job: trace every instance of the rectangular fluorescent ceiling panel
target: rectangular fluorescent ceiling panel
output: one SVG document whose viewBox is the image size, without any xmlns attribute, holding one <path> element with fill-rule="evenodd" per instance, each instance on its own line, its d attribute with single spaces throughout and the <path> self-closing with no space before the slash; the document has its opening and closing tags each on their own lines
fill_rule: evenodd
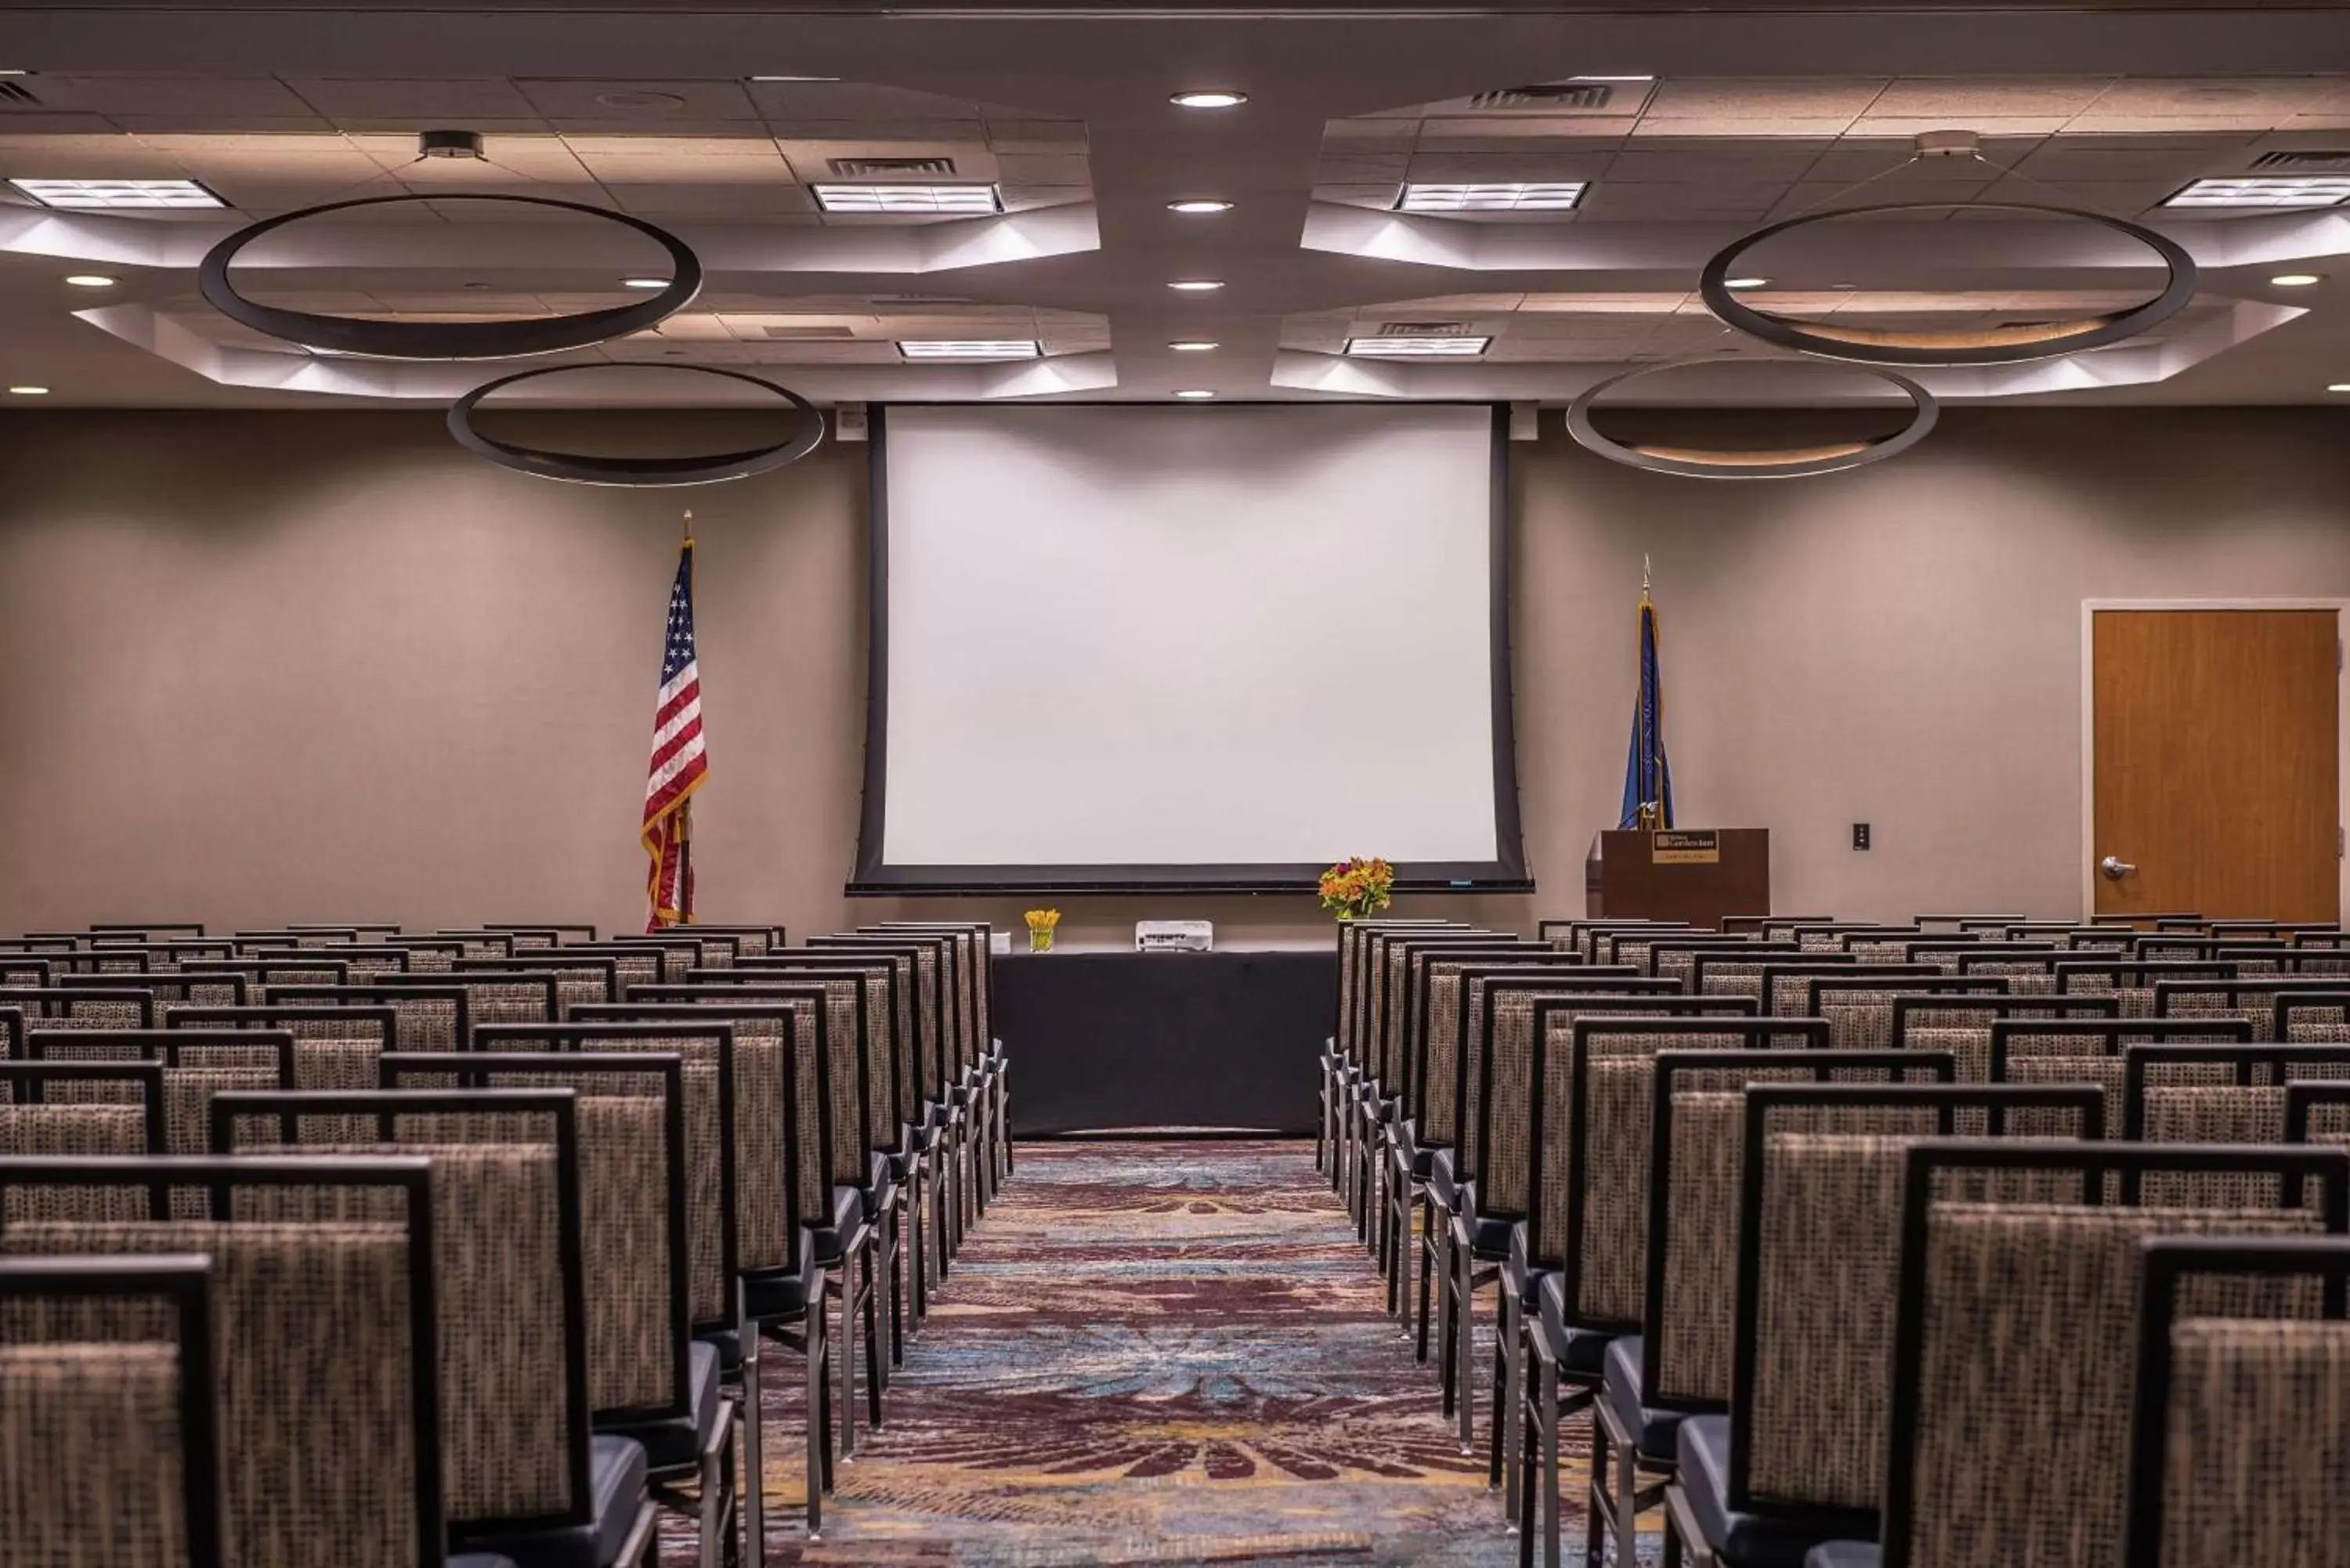
<svg viewBox="0 0 2350 1568">
<path fill-rule="evenodd" d="M 999 192 L 993 183 L 818 183 L 810 188 L 820 208 L 827 213 L 955 215 L 994 214 L 1003 209 Z"/>
<path fill-rule="evenodd" d="M 2165 208 L 2321 208 L 2339 205 L 2350 200 L 2350 174 L 2324 175 L 2220 177 L 2196 180 L 2161 203 Z"/>
<path fill-rule="evenodd" d="M 1034 359 L 1041 356 L 1040 345 L 1035 340 L 900 340 L 897 347 L 905 359 L 1014 360 Z"/>
<path fill-rule="evenodd" d="M 45 206 L 57 209 L 96 210 L 172 209 L 220 209 L 226 204 L 196 181 L 182 179 L 11 179 L 8 184 Z"/>
<path fill-rule="evenodd" d="M 1398 211 L 1423 213 L 1566 211 L 1575 208 L 1586 188 L 1586 182 L 1549 182 L 1405 183 L 1396 206 Z"/>
<path fill-rule="evenodd" d="M 1473 358 L 1483 355 L 1492 341 L 1491 337 L 1460 335 L 1423 335 L 1351 337 L 1346 342 L 1345 352 L 1349 357 L 1379 358 Z"/>
</svg>

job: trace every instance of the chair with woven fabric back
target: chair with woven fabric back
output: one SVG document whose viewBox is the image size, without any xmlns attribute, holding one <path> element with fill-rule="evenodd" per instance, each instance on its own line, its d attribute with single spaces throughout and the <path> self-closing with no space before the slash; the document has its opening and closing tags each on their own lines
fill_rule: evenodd
<svg viewBox="0 0 2350 1568">
<path fill-rule="evenodd" d="M 224 1096 L 212 1106 L 210 1134 L 223 1158 L 334 1161 L 417 1156 L 429 1171 L 437 1282 L 434 1307 L 450 1538 L 469 1549 L 498 1552 L 523 1568 L 608 1568 L 640 1561 L 652 1541 L 655 1511 L 646 1494 L 646 1453 L 637 1441 L 593 1432 L 599 1314 L 589 1310 L 579 1096 L 569 1088 L 383 1092 L 289 1091 L 253 1096 Z M 275 1218 L 348 1220 L 380 1217 L 380 1206 L 353 1207 L 296 1191 Z"/>
<path fill-rule="evenodd" d="M 1537 1002 L 1527 1093 L 1522 1100 L 1500 1089 L 1508 1062 L 1496 1039 L 1496 1100 L 1511 1100 L 1525 1119 L 1534 1164 L 1504 1274 L 1503 1332 L 1510 1360 L 1503 1389 L 1504 1504 L 1531 1534 L 1538 1503 L 1547 1562 L 1555 1560 L 1560 1503 L 1555 1475 L 1561 1422 L 1582 1407 L 1596 1407 L 1609 1346 L 1639 1327 L 1649 1194 L 1651 1087 L 1657 1058 L 1673 1051 L 1756 1052 L 1778 1045 L 1825 1048 L 1828 1032 L 1823 1021 L 1757 1019 L 1750 998 L 1683 996 L 1660 1001 L 1659 1012 L 1640 1017 L 1547 1000 Z M 1617 1518 L 1620 1500 L 1596 1413 L 1588 1542 L 1628 1539 L 1628 1516 Z M 1540 1368 L 1553 1398 L 1527 1398 L 1524 1382 L 1528 1362 Z M 1523 1454 L 1544 1455 L 1544 1484 L 1529 1487 L 1521 1473 Z"/>
<path fill-rule="evenodd" d="M 1885 1455 L 1885 1390 L 1898 1273 L 1901 1160 L 1916 1139 L 1950 1137 L 1960 1107 L 1986 1110 L 1993 1139 L 2029 1131 L 2032 1140 L 2102 1137 L 2103 1092 L 2090 1085 L 1831 1085 L 1752 1086 L 1746 1093 L 1741 1179 L 1738 1284 L 1729 1415 L 1684 1418 L 1676 1432 L 1678 1472 L 1667 1498 L 1675 1533 L 1727 1568 L 1783 1560 L 1791 1551 L 1873 1528 Z"/>
<path fill-rule="evenodd" d="M 396 1022 L 390 1049 L 448 1051 L 460 1048 L 470 1034 L 472 1014 L 468 992 L 447 973 L 416 969 L 398 974 L 382 974 L 366 982 L 338 986 L 296 986 L 265 989 L 264 1005 L 318 1008 L 390 1009 Z"/>
<path fill-rule="evenodd" d="M 1884 1568 L 1990 1568 L 2022 1562 L 2083 1568 L 2122 1562 L 2131 1459 L 2128 1434 L 2141 1384 L 2142 1253 L 2151 1238 L 2175 1236 L 2294 1238 L 2342 1234 L 2350 1224 L 2350 1153 L 2309 1147 L 1928 1139 L 1908 1146 L 1898 1181 L 1898 1294 L 1883 1408 L 1889 1421 L 1878 1548 Z M 2241 1275 L 2189 1293 L 2199 1313 L 2264 1317 L 2304 1315 L 2317 1294 Z M 2220 1175 L 2260 1179 L 2269 1196 L 2257 1205 L 2180 1203 L 2177 1198 Z M 2178 1478 L 2188 1494 L 2224 1474 Z M 1837 1562 L 1833 1552 L 1814 1552 L 1814 1564 Z M 2292 1561 L 2255 1554 L 2241 1563 Z"/>
<path fill-rule="evenodd" d="M 225 1091 L 294 1087 L 295 1042 L 286 1031 L 249 1029 L 48 1030 L 36 1027 L 26 1039 L 25 1058 L 35 1063 L 158 1063 L 161 1069 L 164 1111 L 164 1153 L 195 1155 L 210 1152 L 208 1108 L 213 1097 Z M 72 1097 L 139 1104 L 144 1090 L 134 1085 L 88 1083 L 71 1089 Z M 172 1212 L 178 1218 L 202 1218 L 203 1194 L 191 1190 L 174 1194 Z M 68 1092 L 52 1085 L 52 1099 Z"/>
<path fill-rule="evenodd" d="M 212 1320 L 213 1262 L 201 1254 L 146 1258 L 0 1259 L 0 1494 L 13 1501 L 0 1514 L 0 1561 L 28 1564 L 105 1563 L 112 1568 L 219 1568 L 223 1563 L 220 1456 Z M 113 1329 L 112 1343 L 100 1342 L 98 1328 Z"/>
<path fill-rule="evenodd" d="M 16 1220 L 0 1224 L 0 1251 L 15 1260 L 111 1257 L 150 1265 L 158 1257 L 209 1255 L 223 1561 L 267 1568 L 438 1568 L 483 1561 L 443 1557 L 452 1484 L 445 1469 L 438 1302 L 446 1292 L 432 1165 L 423 1158 L 0 1157 L 0 1214 L 18 1190 L 76 1187 L 148 1198 L 149 1216 L 139 1220 Z M 153 1326 L 111 1315 L 72 1323 L 69 1334 L 82 1340 L 151 1342 Z M 0 1314 L 0 1340 L 57 1340 L 55 1326 Z M 165 1219 L 166 1193 L 202 1190 L 210 1219 Z"/>
</svg>

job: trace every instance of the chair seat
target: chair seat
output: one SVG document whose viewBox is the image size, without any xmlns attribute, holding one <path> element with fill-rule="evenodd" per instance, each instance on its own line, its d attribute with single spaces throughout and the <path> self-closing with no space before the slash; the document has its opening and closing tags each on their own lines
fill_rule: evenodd
<svg viewBox="0 0 2350 1568">
<path fill-rule="evenodd" d="M 1454 1168 L 1455 1152 L 1451 1147 L 1433 1147 L 1427 1150 L 1430 1161 L 1426 1181 L 1430 1197 L 1442 1210 L 1456 1210 L 1462 1207 L 1463 1184 L 1456 1179 Z"/>
<path fill-rule="evenodd" d="M 1503 1259 L 1509 1255 L 1518 1221 L 1482 1215 L 1469 1216 L 1468 1225 L 1471 1255 L 1477 1259 L 1489 1261 Z"/>
<path fill-rule="evenodd" d="M 1607 1332 L 1569 1325 L 1564 1323 L 1561 1275 L 1546 1272 L 1534 1277 L 1534 1309 L 1527 1322 L 1541 1336 L 1563 1372 L 1593 1376 L 1602 1373 L 1608 1346 L 1617 1336 Z"/>
<path fill-rule="evenodd" d="M 1732 1511 L 1726 1501 L 1730 1460 L 1730 1419 L 1729 1416 L 1691 1416 L 1681 1421 L 1677 1433 L 1679 1480 L 1705 1543 L 1726 1568 L 1804 1568 L 1806 1553 L 1830 1537 L 1825 1530 L 1806 1527 L 1802 1522 Z"/>
<path fill-rule="evenodd" d="M 1634 1449 L 1639 1456 L 1666 1464 L 1676 1462 L 1676 1432 L 1689 1413 L 1648 1408 L 1641 1402 L 1644 1341 L 1640 1335 L 1626 1335 L 1616 1338 L 1608 1346 L 1605 1361 L 1605 1397 L 1621 1428 L 1632 1435 Z"/>
<path fill-rule="evenodd" d="M 832 1189 L 832 1210 L 828 1222 L 814 1227 L 815 1262 L 827 1266 L 841 1262 L 844 1247 L 862 1227 L 866 1214 L 863 1193 L 857 1187 L 841 1186 Z"/>
<path fill-rule="evenodd" d="M 1878 1568 L 1881 1562 L 1881 1548 L 1877 1543 L 1851 1541 L 1835 1541 L 1814 1547 L 1806 1556 L 1804 1568 Z"/>
<path fill-rule="evenodd" d="M 698 1341 L 689 1346 L 690 1406 L 686 1414 L 667 1420 L 608 1428 L 610 1434 L 633 1438 L 645 1449 L 649 1469 L 657 1472 L 696 1467 L 709 1436 L 716 1429 L 723 1404 L 720 1391 L 721 1357 L 717 1346 Z"/>
<path fill-rule="evenodd" d="M 817 1265 L 816 1231 L 803 1226 L 800 1240 L 800 1259 L 795 1267 L 743 1276 L 743 1296 L 746 1316 L 757 1322 L 801 1317 L 810 1302 Z M 729 1336 L 705 1335 L 725 1355 Z M 729 1365 L 739 1365 L 739 1345 L 735 1346 L 737 1359 Z"/>
<path fill-rule="evenodd" d="M 515 1568 L 613 1568 L 647 1500 L 647 1464 L 644 1448 L 629 1438 L 598 1435 L 590 1440 L 590 1519 L 584 1524 L 515 1537 L 497 1537 L 477 1544 L 511 1560 Z"/>
</svg>

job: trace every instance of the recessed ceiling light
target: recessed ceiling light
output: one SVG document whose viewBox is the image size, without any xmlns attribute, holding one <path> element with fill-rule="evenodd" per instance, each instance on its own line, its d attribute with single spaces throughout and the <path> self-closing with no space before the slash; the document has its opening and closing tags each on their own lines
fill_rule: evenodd
<svg viewBox="0 0 2350 1568">
<path fill-rule="evenodd" d="M 1587 187 L 1586 182 L 1442 183 L 1412 182 L 1405 184 L 1395 204 L 1396 210 L 1416 213 L 1566 211 L 1575 207 Z"/>
<path fill-rule="evenodd" d="M 82 210 L 172 209 L 219 209 L 226 204 L 196 181 L 182 179 L 11 179 L 8 182 L 24 194 L 49 208 Z"/>
<path fill-rule="evenodd" d="M 1491 345 L 1491 337 L 1447 334 L 1414 334 L 1348 338 L 1344 352 L 1350 357 L 1375 358 L 1472 358 L 1482 356 Z"/>
<path fill-rule="evenodd" d="M 2350 200 L 2350 175 L 2293 175 L 2290 176 L 2234 176 L 2195 180 L 2159 204 L 2167 208 L 2317 208 L 2335 206 Z"/>
<path fill-rule="evenodd" d="M 622 286 L 631 289 L 656 290 L 666 288 L 671 280 L 659 277 L 630 276 L 621 279 Z"/>
<path fill-rule="evenodd" d="M 1174 391 L 1173 396 L 1178 399 L 1191 400 L 1202 400 L 1211 399 L 1216 395 L 1212 390 L 1193 389 Z"/>
<path fill-rule="evenodd" d="M 2322 275 L 2307 273 L 2293 273 L 2273 275 L 2268 281 L 2272 286 L 2284 287 L 2296 287 L 2313 286 L 2322 282 Z"/>
<path fill-rule="evenodd" d="M 1771 280 L 1766 277 L 1755 276 L 1743 276 L 1725 279 L 1726 286 L 1735 289 L 1749 289 L 1765 286 Z"/>
<path fill-rule="evenodd" d="M 843 79 L 836 76 L 812 75 L 753 75 L 746 79 L 755 83 L 821 83 L 837 82 Z"/>
<path fill-rule="evenodd" d="M 1224 285 L 1221 280 L 1201 279 L 1170 281 L 1167 286 L 1173 290 L 1191 292 L 1211 291 L 1222 288 Z"/>
<path fill-rule="evenodd" d="M 1180 352 L 1199 352 L 1212 351 L 1220 346 L 1213 340 L 1176 340 L 1169 343 L 1169 349 Z"/>
<path fill-rule="evenodd" d="M 2327 386 L 2326 390 L 2333 393 L 2350 393 L 2350 382 L 2338 382 Z"/>
<path fill-rule="evenodd" d="M 100 288 L 111 286 L 118 281 L 114 278 L 104 275 L 79 274 L 66 275 L 62 281 L 68 286 L 85 288 Z"/>
<path fill-rule="evenodd" d="M 955 183 L 951 184 L 891 183 L 858 184 L 821 183 L 810 187 L 819 208 L 827 213 L 849 213 L 991 214 L 1003 211 L 1000 194 L 993 183 Z"/>
<path fill-rule="evenodd" d="M 7 389 L 11 395 L 21 396 L 41 396 L 48 394 L 49 389 L 45 386 L 26 384 L 10 386 Z"/>
<path fill-rule="evenodd" d="M 1167 203 L 1168 209 L 1178 213 L 1191 214 L 1212 214 L 1230 211 L 1234 204 L 1227 200 L 1201 198 L 1173 201 Z"/>
<path fill-rule="evenodd" d="M 1573 75 L 1565 79 L 1571 82 L 1585 83 L 1641 83 L 1653 81 L 1655 78 L 1651 75 L 1641 74 L 1638 75 Z"/>
<path fill-rule="evenodd" d="M 1231 89 L 1195 89 L 1170 94 L 1170 101 L 1177 106 L 1190 109 L 1227 109 L 1245 104 L 1248 100 L 1247 94 Z"/>
<path fill-rule="evenodd" d="M 1041 347 L 1035 340 L 900 340 L 897 346 L 901 356 L 908 360 L 929 359 L 1007 360 L 1033 359 L 1041 357 Z"/>
</svg>

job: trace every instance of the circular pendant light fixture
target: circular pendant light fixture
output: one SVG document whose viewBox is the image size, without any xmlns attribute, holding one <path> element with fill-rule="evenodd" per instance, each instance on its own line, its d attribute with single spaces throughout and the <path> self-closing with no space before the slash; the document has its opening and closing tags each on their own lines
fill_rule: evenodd
<svg viewBox="0 0 2350 1568">
<path fill-rule="evenodd" d="M 692 249 L 671 234 L 641 219 L 599 207 L 547 197 L 478 192 L 450 192 L 368 197 L 314 205 L 255 223 L 224 238 L 205 255 L 199 266 L 198 284 L 204 298 L 228 318 L 262 334 L 309 348 L 360 357 L 403 360 L 463 360 L 521 358 L 584 348 L 651 327 L 691 303 L 702 287 L 703 268 Z M 481 322 L 387 321 L 313 313 L 262 305 L 236 292 L 229 271 L 238 254 L 260 238 L 293 223 L 341 212 L 395 204 L 455 202 L 499 202 L 566 212 L 613 223 L 650 239 L 669 254 L 672 274 L 659 292 L 627 305 L 570 315 Z"/>
<path fill-rule="evenodd" d="M 1649 442 L 1625 443 L 1599 432 L 1594 422 L 1594 408 L 1604 395 L 1636 379 L 1670 370 L 1726 363 L 1717 359 L 1685 359 L 1636 368 L 1599 381 L 1576 398 L 1566 413 L 1566 427 L 1573 439 L 1586 449 L 1625 466 L 1679 476 L 1710 479 L 1776 479 L 1812 476 L 1868 466 L 1898 455 L 1922 441 L 1939 422 L 1939 403 L 1926 389 L 1906 377 L 1871 367 L 1863 371 L 1899 391 L 1910 404 L 1911 419 L 1904 430 L 1886 438 L 1761 450 L 1713 449 Z"/>
<path fill-rule="evenodd" d="M 1854 206 L 1804 214 L 1752 232 L 1717 254 L 1705 265 L 1699 286 L 1707 308 L 1726 325 L 1769 344 L 1820 357 L 1872 366 L 1979 366 L 2024 363 L 2118 343 L 2143 333 L 2184 307 L 2196 293 L 2199 274 L 2191 255 L 2176 242 L 2136 223 L 2083 209 L 2008 202 L 1908 202 Z M 2167 269 L 2166 285 L 2154 298 L 2126 310 L 2020 326 L 1946 330 L 1873 327 L 1791 318 L 1759 309 L 1738 296 L 1731 280 L 1752 275 L 1740 264 L 1751 250 L 1775 236 L 1833 220 L 1952 209 L 2023 213 L 2096 224 L 2131 239 L 2149 251 Z"/>
<path fill-rule="evenodd" d="M 710 376 L 746 384 L 774 395 L 787 404 L 788 426 L 783 439 L 770 445 L 741 451 L 673 457 L 599 456 L 533 448 L 484 435 L 473 424 L 473 413 L 490 394 L 531 379 L 573 372 L 614 369 L 613 364 L 595 363 L 546 367 L 522 371 L 490 381 L 466 394 L 450 409 L 446 423 L 460 445 L 502 466 L 542 477 L 575 483 L 626 487 L 685 486 L 740 479 L 785 466 L 814 452 L 824 437 L 824 417 L 813 404 L 793 390 L 755 376 L 719 368 L 687 364 L 640 364 L 625 368 Z"/>
</svg>

